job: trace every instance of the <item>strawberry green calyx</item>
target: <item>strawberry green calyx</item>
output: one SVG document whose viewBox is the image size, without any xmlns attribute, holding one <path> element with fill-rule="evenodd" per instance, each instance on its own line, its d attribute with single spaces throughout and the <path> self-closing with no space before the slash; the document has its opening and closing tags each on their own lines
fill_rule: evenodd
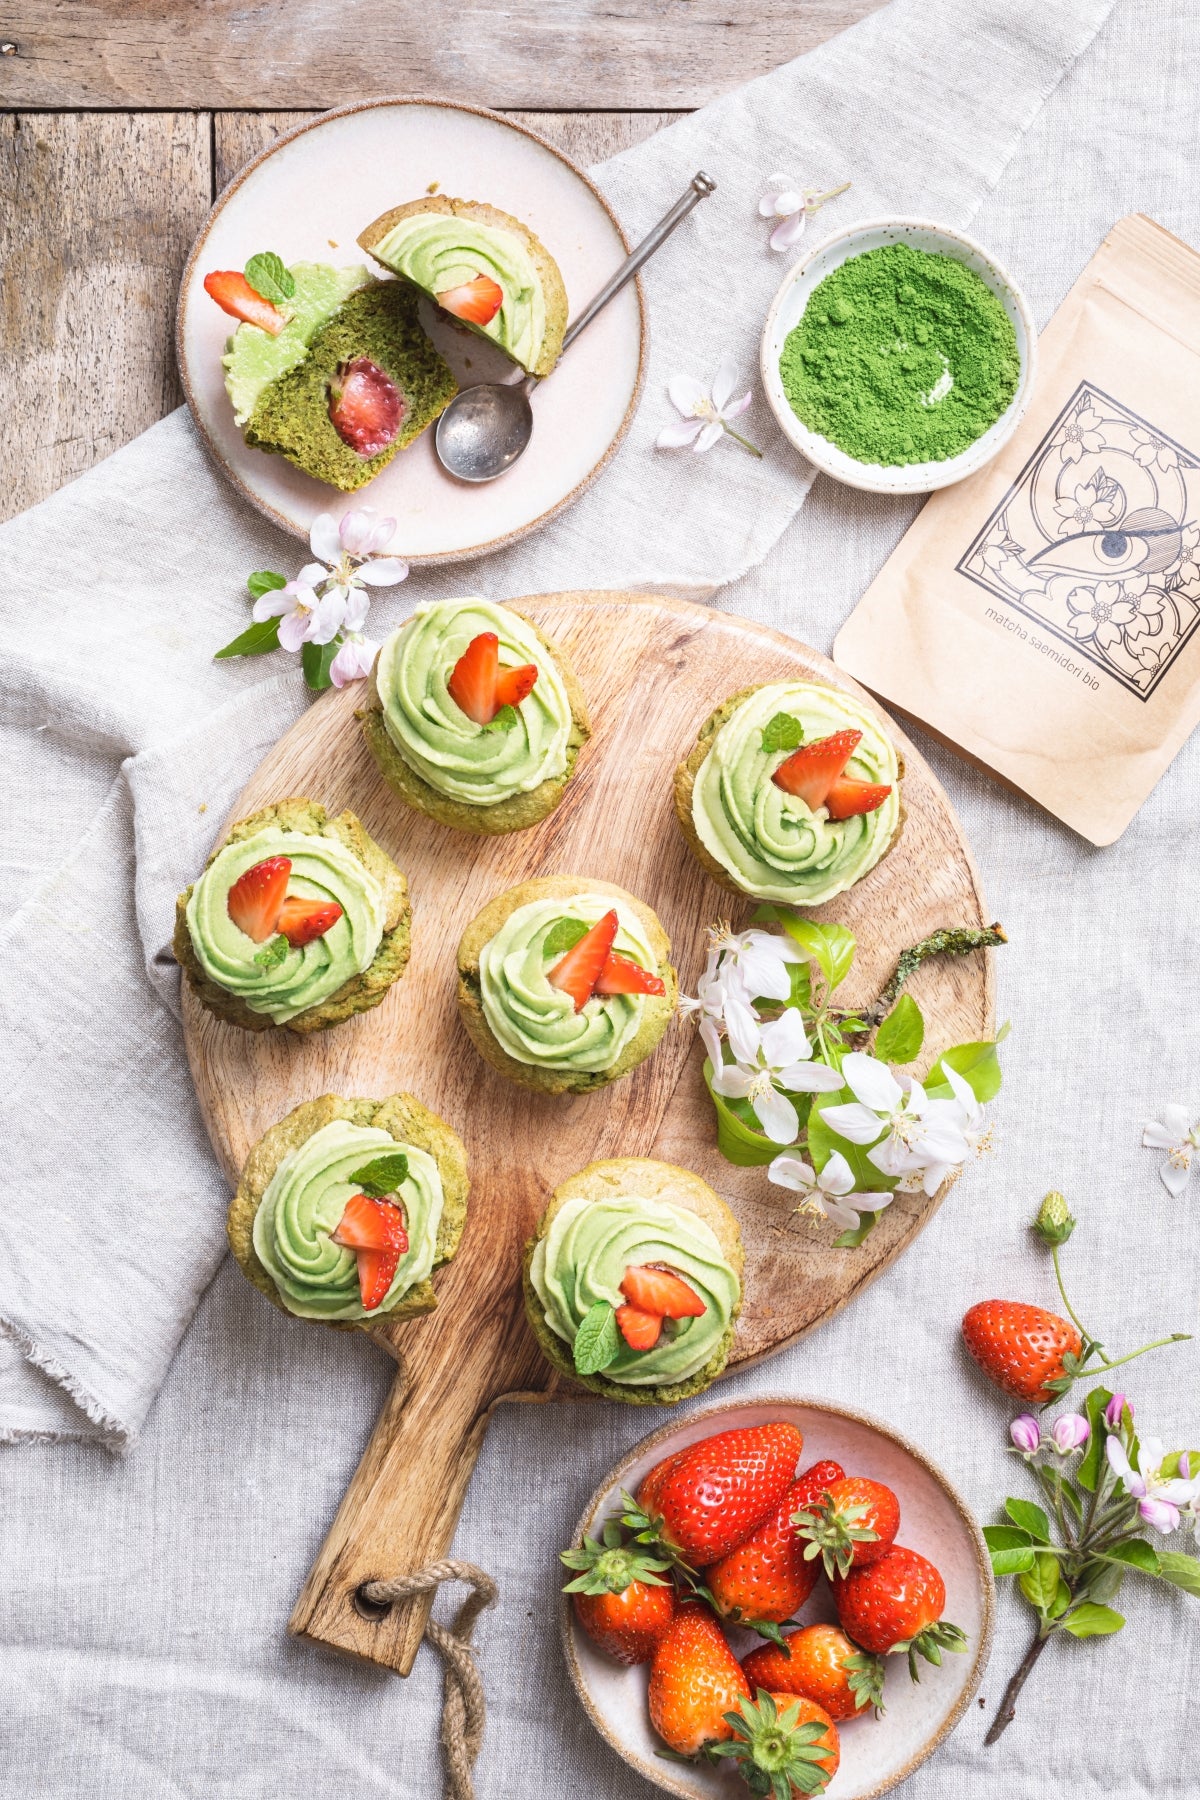
<svg viewBox="0 0 1200 1800">
<path fill-rule="evenodd" d="M 889 1654 L 907 1654 L 910 1676 L 914 1684 L 920 1680 L 917 1658 L 921 1657 L 936 1666 L 940 1666 L 942 1650 L 960 1654 L 966 1651 L 968 1642 L 966 1634 L 959 1627 L 944 1620 L 938 1620 L 924 1628 L 910 1639 L 898 1641 L 890 1647 Z"/>
<path fill-rule="evenodd" d="M 800 1720 L 802 1707 L 799 1699 L 781 1710 L 767 1691 L 759 1687 L 754 1700 L 742 1699 L 737 1710 L 723 1715 L 733 1734 L 729 1740 L 706 1747 L 705 1754 L 712 1759 L 732 1758 L 752 1795 L 777 1800 L 791 1800 L 794 1793 L 811 1796 L 823 1794 L 830 1778 L 831 1753 L 827 1737 L 829 1726 L 822 1720 Z"/>
<path fill-rule="evenodd" d="M 857 1708 L 861 1711 L 871 1705 L 877 1717 L 882 1717 L 886 1710 L 883 1701 L 883 1689 L 885 1674 L 885 1665 L 882 1657 L 863 1651 L 843 1659 L 842 1667 L 847 1674 L 848 1684 Z"/>
<path fill-rule="evenodd" d="M 870 1510 L 865 1503 L 853 1503 L 838 1507 L 828 1490 L 818 1501 L 794 1514 L 792 1520 L 800 1537 L 808 1540 L 804 1555 L 806 1561 L 821 1555 L 826 1575 L 831 1579 L 836 1575 L 845 1576 L 853 1565 L 855 1544 L 878 1541 L 879 1532 L 861 1523 Z"/>
<path fill-rule="evenodd" d="M 581 1570 L 580 1574 L 564 1585 L 564 1592 L 595 1595 L 624 1593 L 635 1581 L 650 1586 L 666 1586 L 670 1562 L 654 1556 L 634 1543 L 626 1543 L 619 1524 L 611 1519 L 604 1527 L 601 1542 L 585 1536 L 582 1547 L 560 1553 L 560 1559 L 568 1568 Z"/>
<path fill-rule="evenodd" d="M 656 1554 L 666 1559 L 665 1565 L 682 1574 L 691 1586 L 695 1586 L 695 1571 L 684 1559 L 666 1536 L 665 1521 L 660 1513 L 643 1508 L 631 1494 L 622 1489 L 621 1495 L 622 1509 L 619 1522 L 632 1534 L 635 1543 L 651 1548 Z"/>
<path fill-rule="evenodd" d="M 1056 1190 L 1050 1190 L 1044 1197 L 1032 1228 L 1038 1237 L 1048 1246 L 1057 1246 L 1066 1242 L 1075 1228 L 1076 1221 L 1070 1213 L 1064 1195 Z"/>
</svg>

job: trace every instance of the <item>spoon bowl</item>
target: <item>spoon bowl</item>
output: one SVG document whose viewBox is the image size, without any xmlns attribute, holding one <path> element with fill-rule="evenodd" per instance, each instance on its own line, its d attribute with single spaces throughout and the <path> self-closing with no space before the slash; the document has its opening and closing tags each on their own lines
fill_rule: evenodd
<svg viewBox="0 0 1200 1800">
<path fill-rule="evenodd" d="M 467 483 L 487 482 L 504 473 L 522 455 L 533 433 L 533 415 L 529 397 L 531 381 L 515 384 L 483 383 L 462 390 L 438 419 L 435 437 L 437 454 L 446 472 Z"/>
</svg>

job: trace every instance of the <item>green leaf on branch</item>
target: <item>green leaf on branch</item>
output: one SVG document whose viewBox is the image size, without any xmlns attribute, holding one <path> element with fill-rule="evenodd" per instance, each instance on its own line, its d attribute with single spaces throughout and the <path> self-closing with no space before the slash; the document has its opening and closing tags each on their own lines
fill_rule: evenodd
<svg viewBox="0 0 1200 1800">
<path fill-rule="evenodd" d="M 1159 1557 L 1151 1544 L 1146 1539 L 1134 1538 L 1124 1542 L 1118 1543 L 1100 1553 L 1100 1559 L 1123 1564 L 1149 1576 L 1158 1576 L 1160 1572 Z"/>
<path fill-rule="evenodd" d="M 989 1550 L 1002 1550 L 1028 1547 L 1033 1542 L 1029 1533 L 1015 1526 L 1002 1524 L 984 1526 L 983 1535 Z"/>
<path fill-rule="evenodd" d="M 214 659 L 218 660 L 241 656 L 254 656 L 279 648 L 279 617 L 274 617 L 263 621 L 254 623 L 214 654 Z"/>
<path fill-rule="evenodd" d="M 397 1191 L 408 1175 L 408 1158 L 404 1151 L 386 1154 L 367 1163 L 349 1178 L 363 1194 L 370 1198 L 383 1198 Z"/>
<path fill-rule="evenodd" d="M 852 1248 L 859 1247 L 877 1224 L 882 1214 L 878 1212 L 860 1212 L 858 1227 L 849 1228 L 834 1239 L 832 1248 Z"/>
<path fill-rule="evenodd" d="M 1200 1472 L 1200 1452 L 1194 1451 L 1177 1451 L 1168 1453 L 1163 1459 L 1161 1474 L 1164 1479 L 1179 1478 L 1181 1461 L 1186 1456 L 1189 1462 L 1189 1466 L 1192 1476 Z"/>
<path fill-rule="evenodd" d="M 1090 1558 L 1078 1573 L 1075 1583 L 1075 1591 L 1078 1598 L 1106 1603 L 1114 1599 L 1119 1591 L 1126 1572 L 1126 1565 L 1100 1557 Z"/>
<path fill-rule="evenodd" d="M 1048 1616 L 1053 1619 L 1061 1616 L 1069 1607 L 1073 1598 L 1072 1591 L 1060 1572 L 1058 1584 L 1055 1597 L 1048 1609 Z"/>
<path fill-rule="evenodd" d="M 993 1574 L 998 1577 L 1020 1574 L 1033 1569 L 1036 1556 L 1031 1545 L 991 1550 L 990 1555 Z"/>
<path fill-rule="evenodd" d="M 1005 1502 L 1005 1510 L 1015 1525 L 1027 1533 L 1032 1541 L 1042 1544 L 1050 1544 L 1050 1522 L 1044 1510 L 1034 1502 L 1020 1498 L 1009 1497 Z"/>
<path fill-rule="evenodd" d="M 1061 1628 L 1078 1639 L 1114 1634 L 1124 1626 L 1125 1620 L 1123 1616 L 1109 1607 L 1091 1603 L 1083 1603 L 1062 1620 Z"/>
<path fill-rule="evenodd" d="M 800 918 L 784 909 L 773 906 L 761 906 L 754 912 L 752 923 L 778 923 L 787 934 L 821 970 L 830 993 L 844 981 L 854 961 L 856 941 L 852 933 L 840 925 L 820 923 Z"/>
<path fill-rule="evenodd" d="M 884 1062 L 901 1065 L 912 1062 L 920 1052 L 924 1039 L 925 1028 L 923 1016 L 918 1005 L 909 994 L 904 993 L 879 1027 L 873 1050 L 874 1055 Z"/>
<path fill-rule="evenodd" d="M 1196 1597 L 1200 1597 L 1200 1560 L 1183 1553 L 1160 1550 L 1157 1554 L 1158 1576 Z"/>
<path fill-rule="evenodd" d="M 330 668 L 340 646 L 339 640 L 335 640 L 322 646 L 308 641 L 302 645 L 302 665 L 305 682 L 314 692 L 328 689 L 332 684 Z"/>
<path fill-rule="evenodd" d="M 789 713 L 777 712 L 762 730 L 762 748 L 764 753 L 769 754 L 785 751 L 792 752 L 804 742 L 804 732 L 800 721 Z"/>
<path fill-rule="evenodd" d="M 1091 1428 L 1087 1448 L 1075 1473 L 1075 1478 L 1079 1486 L 1091 1494 L 1096 1490 L 1105 1456 L 1104 1446 L 1106 1435 L 1103 1414 L 1113 1394 L 1101 1386 L 1090 1390 L 1086 1397 L 1084 1411 Z"/>
<path fill-rule="evenodd" d="M 948 1097 L 953 1093 L 944 1075 L 944 1067 L 949 1066 L 968 1083 L 978 1101 L 985 1103 L 993 1099 L 1000 1090 L 1002 1078 L 995 1040 L 988 1040 L 957 1045 L 943 1052 L 929 1072 L 924 1085 L 928 1094 L 935 1097 Z"/>
<path fill-rule="evenodd" d="M 295 280 L 279 255 L 273 251 L 254 254 L 245 265 L 244 275 L 251 288 L 262 297 L 273 304 L 279 304 L 294 297 L 296 289 Z"/>
<path fill-rule="evenodd" d="M 606 1301 L 598 1301 L 590 1309 L 581 1322 L 573 1344 L 573 1356 L 576 1372 L 586 1375 L 598 1373 L 611 1364 L 619 1352 L 620 1338 L 613 1307 Z"/>
<path fill-rule="evenodd" d="M 733 1165 L 743 1167 L 761 1167 L 771 1162 L 784 1148 L 747 1123 L 734 1108 L 744 1106 L 745 1102 L 731 1102 L 712 1088 L 712 1064 L 707 1059 L 704 1065 L 704 1077 L 717 1117 L 719 1152 Z"/>
<path fill-rule="evenodd" d="M 1057 1470 L 1038 1465 L 1035 1470 L 1053 1505 L 1062 1502 L 1068 1507 L 1078 1521 L 1082 1519 L 1083 1509 L 1080 1497 L 1074 1486 Z"/>
<path fill-rule="evenodd" d="M 254 572 L 247 578 L 247 587 L 252 599 L 257 600 L 265 593 L 283 589 L 287 584 L 286 578 L 277 572 L 264 570 Z"/>
<path fill-rule="evenodd" d="M 1033 1568 L 1021 1575 L 1019 1585 L 1024 1596 L 1039 1613 L 1047 1615 L 1056 1598 L 1059 1584 L 1059 1570 L 1056 1558 L 1047 1552 L 1036 1554 Z"/>
<path fill-rule="evenodd" d="M 585 936 L 589 928 L 583 921 L 568 917 L 561 917 L 553 922 L 549 928 L 543 941 L 542 950 L 544 955 L 548 957 L 563 955 Z"/>
</svg>

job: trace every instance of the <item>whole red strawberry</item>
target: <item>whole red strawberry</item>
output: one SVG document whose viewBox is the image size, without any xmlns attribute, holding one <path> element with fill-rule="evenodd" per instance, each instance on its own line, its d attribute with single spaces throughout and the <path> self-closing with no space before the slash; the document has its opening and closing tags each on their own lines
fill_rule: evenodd
<svg viewBox="0 0 1200 1800">
<path fill-rule="evenodd" d="M 671 1750 L 684 1757 L 693 1756 L 707 1745 L 729 1740 L 733 1731 L 725 1715 L 751 1696 L 749 1687 L 717 1621 L 706 1607 L 692 1601 L 681 1605 L 654 1653 L 648 1689 L 649 1716 L 654 1729 Z"/>
<path fill-rule="evenodd" d="M 596 1644 L 617 1661 L 628 1666 L 649 1662 L 676 1614 L 675 1589 L 665 1573 L 670 1565 L 636 1544 L 626 1544 L 619 1526 L 612 1520 L 604 1528 L 602 1543 L 585 1537 L 582 1548 L 561 1553 L 561 1560 L 570 1568 L 583 1571 L 563 1588 L 573 1596 L 574 1608 L 581 1627 Z"/>
<path fill-rule="evenodd" d="M 797 1512 L 793 1523 L 798 1536 L 805 1543 L 803 1554 L 811 1561 L 820 1555 L 827 1575 L 846 1574 L 852 1566 L 863 1566 L 881 1557 L 894 1541 L 900 1524 L 900 1507 L 895 1493 L 884 1484 L 859 1476 L 849 1476 L 832 1482 L 823 1493 Z"/>
<path fill-rule="evenodd" d="M 843 1629 L 862 1649 L 879 1654 L 907 1653 L 911 1678 L 918 1681 L 917 1656 L 940 1665 L 942 1650 L 960 1652 L 966 1649 L 966 1638 L 961 1629 L 941 1619 L 946 1599 L 945 1585 L 939 1571 L 928 1559 L 905 1547 L 893 1546 L 873 1564 L 852 1568 L 847 1576 L 834 1578 L 831 1589 Z"/>
<path fill-rule="evenodd" d="M 643 1540 L 651 1537 L 692 1567 L 705 1567 L 718 1561 L 744 1539 L 777 1503 L 794 1477 L 804 1438 L 797 1428 L 785 1422 L 771 1422 L 760 1426 L 728 1430 L 695 1444 L 682 1453 L 662 1479 L 654 1484 L 655 1513 L 650 1516 L 644 1504 L 627 1512 L 625 1520 Z"/>
<path fill-rule="evenodd" d="M 962 1319 L 962 1335 L 967 1348 L 986 1375 L 1001 1389 L 1027 1402 L 1045 1404 L 1068 1386 L 1083 1348 L 1081 1334 L 1071 1322 L 1036 1305 L 1004 1300 L 988 1300 L 971 1307 Z"/>
<path fill-rule="evenodd" d="M 706 1584 L 720 1613 L 752 1628 L 759 1622 L 778 1622 L 791 1618 L 812 1592 L 818 1573 L 816 1562 L 806 1560 L 804 1543 L 797 1534 L 792 1515 L 814 1502 L 844 1475 L 841 1466 L 831 1460 L 815 1464 L 788 1487 L 774 1508 L 737 1547 L 706 1572 Z"/>
<path fill-rule="evenodd" d="M 870 1705 L 881 1716 L 884 1667 L 881 1658 L 856 1646 L 839 1626 L 821 1621 L 784 1635 L 784 1649 L 773 1643 L 764 1643 L 743 1659 L 742 1667 L 750 1686 L 776 1692 L 800 1694 L 818 1703 L 836 1722 L 861 1716 Z"/>
</svg>

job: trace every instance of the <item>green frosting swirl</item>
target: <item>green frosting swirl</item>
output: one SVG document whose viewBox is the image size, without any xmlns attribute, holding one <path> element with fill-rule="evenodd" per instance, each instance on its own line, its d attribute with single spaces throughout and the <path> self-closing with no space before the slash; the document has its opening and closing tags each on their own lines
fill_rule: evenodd
<svg viewBox="0 0 1200 1800">
<path fill-rule="evenodd" d="M 327 1320 L 359 1320 L 385 1315 L 410 1289 L 431 1274 L 443 1204 L 443 1188 L 437 1164 L 427 1152 L 408 1144 L 399 1144 L 388 1132 L 338 1119 L 322 1127 L 283 1159 L 265 1190 L 254 1221 L 253 1248 L 270 1275 L 286 1308 L 297 1316 Z M 409 1246 L 380 1305 L 369 1312 L 361 1304 L 355 1252 L 330 1240 L 352 1195 L 361 1191 L 351 1177 L 375 1159 L 400 1149 L 408 1156 L 408 1175 L 396 1193 L 404 1214 Z"/>
<path fill-rule="evenodd" d="M 466 805 L 488 806 L 533 789 L 564 772 L 573 717 L 563 679 L 544 643 L 522 618 L 505 608 L 477 597 L 425 605 L 382 646 L 375 676 L 386 732 L 405 762 L 436 791 Z M 457 661 L 473 638 L 485 631 L 497 634 L 501 669 L 536 663 L 539 673 L 533 689 L 517 710 L 516 722 L 481 727 L 468 718 L 449 695 L 447 683 Z"/>
<path fill-rule="evenodd" d="M 469 283 L 481 274 L 491 278 L 504 290 L 501 306 L 491 321 L 471 328 L 495 342 L 522 367 L 532 368 L 540 356 L 547 323 L 543 285 L 524 241 L 510 230 L 451 214 L 424 212 L 406 216 L 372 247 L 373 257 L 432 296 Z"/>
<path fill-rule="evenodd" d="M 797 905 L 817 905 L 848 889 L 879 861 L 894 837 L 900 814 L 899 773 L 896 751 L 869 710 L 847 694 L 819 684 L 796 682 L 765 685 L 739 704 L 718 731 L 694 781 L 691 818 L 701 843 L 742 890 L 757 897 Z M 824 807 L 814 810 L 776 785 L 770 777 L 790 752 L 763 750 L 763 730 L 778 712 L 798 718 L 807 744 L 849 727 L 862 731 L 862 738 L 845 772 L 850 778 L 892 785 L 892 792 L 876 811 L 838 822 L 830 821 Z"/>
<path fill-rule="evenodd" d="M 624 1195 L 598 1201 L 576 1198 L 564 1202 L 535 1248 L 529 1277 L 542 1305 L 547 1326 L 570 1346 L 588 1310 L 600 1300 L 617 1307 L 625 1300 L 619 1286 L 628 1266 L 664 1265 L 683 1277 L 705 1303 L 706 1313 L 695 1318 L 677 1335 L 669 1336 L 667 1327 L 652 1350 L 637 1353 L 622 1342 L 616 1359 L 603 1370 L 605 1379 L 636 1386 L 676 1383 L 690 1378 L 710 1362 L 731 1322 L 740 1294 L 740 1284 L 711 1228 L 695 1214 L 658 1199 Z"/>
<path fill-rule="evenodd" d="M 490 1031 L 506 1052 L 518 1062 L 545 1069 L 593 1073 L 611 1069 L 641 1026 L 646 997 L 638 995 L 593 996 L 578 1014 L 571 997 L 550 983 L 547 976 L 564 952 L 546 955 L 542 946 L 552 924 L 566 916 L 590 927 L 615 906 L 620 924 L 613 949 L 656 973 L 659 964 L 641 921 L 627 904 L 601 893 L 586 893 L 535 901 L 516 909 L 481 951 L 479 961 L 482 1009 Z"/>
<path fill-rule="evenodd" d="M 252 1011 L 265 1014 L 278 1026 L 330 998 L 345 982 L 368 969 L 379 946 L 386 923 L 386 902 L 380 882 L 336 836 L 283 830 L 273 826 L 225 846 L 196 883 L 187 904 L 187 925 L 194 950 L 205 975 L 219 986 L 239 996 Z M 340 903 L 344 915 L 321 937 L 298 949 L 290 949 L 273 967 L 255 959 L 269 948 L 255 942 L 234 924 L 228 913 L 228 892 L 245 870 L 274 855 L 291 858 L 288 894 Z"/>
</svg>

